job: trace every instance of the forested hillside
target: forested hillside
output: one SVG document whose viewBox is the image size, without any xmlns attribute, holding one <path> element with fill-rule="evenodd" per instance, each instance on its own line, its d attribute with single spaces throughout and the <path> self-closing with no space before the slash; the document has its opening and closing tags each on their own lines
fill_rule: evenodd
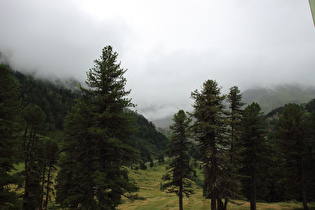
<svg viewBox="0 0 315 210">
<path fill-rule="evenodd" d="M 289 84 L 285 85 L 280 85 L 268 88 L 255 88 L 249 89 L 244 91 L 243 96 L 243 101 L 248 104 L 255 102 L 259 103 L 262 108 L 262 111 L 266 114 L 274 109 L 275 109 L 289 103 L 306 103 L 315 97 L 315 88 L 311 87 L 304 87 L 301 85 L 292 85 Z"/>
<path fill-rule="evenodd" d="M 14 138 L 14 141 L 8 140 L 8 145 L 12 145 L 12 150 L 5 152 L 1 149 L 2 157 L 9 161 L 9 151 L 12 158 L 8 164 L 11 165 L 5 170 L 10 171 L 14 164 L 19 166 L 21 173 L 14 176 L 3 183 L 1 187 L 7 186 L 7 183 L 15 183 L 19 186 L 24 188 L 24 192 L 23 202 L 15 197 L 19 195 L 6 191 L 0 192 L 1 200 L 19 206 L 27 205 L 31 207 L 51 205 L 51 193 L 55 193 L 52 180 L 56 179 L 56 171 L 60 161 L 63 156 L 63 150 L 65 143 L 66 145 L 64 127 L 65 118 L 83 95 L 79 88 L 79 84 L 72 81 L 69 88 L 69 82 L 63 83 L 59 81 L 57 84 L 54 82 L 35 78 L 30 75 L 26 75 L 18 71 L 12 70 L 6 65 L 1 64 L 1 73 L 2 77 L 1 86 L 1 122 L 5 121 L 6 123 L 1 123 L 1 129 L 8 129 L 7 126 L 15 126 L 15 133 L 11 132 L 0 138 L 3 144 L 5 138 Z M 128 144 L 139 151 L 140 158 L 138 164 L 144 167 L 144 163 L 163 156 L 168 143 L 168 138 L 156 130 L 154 125 L 142 116 L 129 110 L 125 110 L 135 118 L 134 124 L 135 132 L 131 135 L 131 140 Z M 11 107 L 11 111 L 7 110 Z"/>
<path fill-rule="evenodd" d="M 306 103 L 315 98 L 315 88 L 311 87 L 303 87 L 303 85 L 292 85 L 286 84 L 288 85 L 276 85 L 272 87 L 268 88 L 251 88 L 243 91 L 243 102 L 247 104 L 251 104 L 252 102 L 256 102 L 261 106 L 262 110 L 266 115 L 273 110 L 283 106 L 289 103 L 298 103 L 296 104 Z M 172 116 L 168 116 L 161 119 L 153 120 L 153 123 L 158 127 L 163 128 L 168 128 L 172 121 Z"/>
<path fill-rule="evenodd" d="M 12 71 L 10 72 L 19 85 L 18 89 L 19 91 L 19 99 L 21 102 L 21 107 L 23 108 L 31 104 L 39 106 L 44 112 L 46 117 L 45 121 L 48 131 L 52 134 L 55 132 L 59 133 L 63 131 L 63 127 L 64 119 L 67 114 L 76 103 L 77 99 L 83 96 L 79 89 L 79 82 L 75 83 L 72 83 L 72 88 L 67 85 L 63 85 L 67 82 L 56 84 L 53 82 L 45 80 L 37 79 L 30 75 L 26 75 L 18 71 Z M 136 119 L 138 130 L 133 136 L 133 141 L 132 145 L 141 152 L 142 159 L 146 162 L 163 154 L 166 149 L 168 142 L 168 138 L 156 130 L 155 126 L 145 118 L 145 117 L 134 112 L 131 112 Z"/>
<path fill-rule="evenodd" d="M 315 201 L 314 161 L 315 157 L 315 99 L 303 104 L 289 103 L 264 115 L 261 106 L 256 102 L 249 104 L 244 103 L 242 94 L 236 85 L 232 87 L 227 95 L 221 93 L 221 88 L 215 80 L 208 80 L 203 83 L 202 89 L 191 92 L 193 111 L 186 113 L 183 109 L 174 115 L 169 138 L 156 130 L 154 125 L 142 116 L 130 110 L 135 106 L 128 97 L 130 91 L 125 89 L 126 79 L 123 75 L 127 71 L 121 68 L 116 59 L 118 54 L 109 46 L 103 48 L 101 57 L 94 61 L 95 65 L 87 73 L 86 87 L 70 89 L 14 71 L 5 65 L 0 65 L 1 74 L 0 83 L 0 168 L 0 207 L 20 209 L 76 208 L 87 209 L 116 209 L 122 202 L 123 197 L 133 200 L 145 199 L 138 194 L 139 186 L 128 175 L 130 170 L 147 170 L 147 162 L 154 168 L 153 158 L 164 163 L 164 154 L 168 156 L 167 172 L 161 178 L 161 190 L 178 195 L 180 209 L 184 207 L 184 196 L 192 196 L 195 192 L 194 186 L 200 185 L 203 197 L 210 200 L 211 209 L 225 209 L 233 199 L 250 201 L 250 208 L 255 210 L 257 201 L 274 202 L 295 200 L 303 203 L 304 209 L 308 209 L 308 203 Z"/>
</svg>

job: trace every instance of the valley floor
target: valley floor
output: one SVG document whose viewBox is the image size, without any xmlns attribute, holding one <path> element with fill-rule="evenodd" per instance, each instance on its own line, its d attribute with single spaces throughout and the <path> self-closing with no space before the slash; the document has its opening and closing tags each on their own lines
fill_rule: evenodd
<svg viewBox="0 0 315 210">
<path fill-rule="evenodd" d="M 147 170 L 131 170 L 129 174 L 130 174 L 130 178 L 136 182 L 140 188 L 139 195 L 147 199 L 144 200 L 138 200 L 133 202 L 127 199 L 123 200 L 123 204 L 119 205 L 117 209 L 124 210 L 131 210 L 135 209 L 140 210 L 173 210 L 178 209 L 178 197 L 174 194 L 165 193 L 160 191 L 161 176 L 165 173 L 165 165 L 160 165 L 156 162 L 154 167 Z M 185 197 L 184 200 L 184 209 L 200 210 L 205 209 L 210 209 L 210 200 L 204 199 L 202 195 L 202 188 L 195 188 L 196 193 L 189 198 Z M 303 209 L 302 203 L 296 202 L 284 202 L 280 203 L 257 203 L 257 209 Z M 228 209 L 250 209 L 250 203 L 246 201 L 234 201 L 243 205 L 238 206 L 234 204 L 228 203 Z M 310 209 L 315 209 L 315 203 L 310 203 L 309 206 Z"/>
</svg>

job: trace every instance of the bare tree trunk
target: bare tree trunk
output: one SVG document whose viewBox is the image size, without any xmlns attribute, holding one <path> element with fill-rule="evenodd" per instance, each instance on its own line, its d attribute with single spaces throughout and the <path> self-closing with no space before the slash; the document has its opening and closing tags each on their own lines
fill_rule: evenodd
<svg viewBox="0 0 315 210">
<path fill-rule="evenodd" d="M 225 198 L 224 206 L 223 209 L 226 210 L 227 209 L 228 199 L 229 198 Z"/>
<path fill-rule="evenodd" d="M 43 208 L 44 193 L 45 179 L 46 168 L 46 164 L 44 164 L 45 166 L 43 167 L 42 176 L 42 184 L 40 196 L 40 210 L 44 209 Z"/>
<path fill-rule="evenodd" d="M 211 210 L 216 210 L 216 199 L 214 193 L 212 193 L 211 198 Z"/>
<path fill-rule="evenodd" d="M 47 178 L 47 182 L 46 197 L 45 208 L 46 210 L 48 209 L 49 195 L 50 191 L 49 193 L 50 187 L 50 183 L 51 173 L 51 169 L 52 167 L 50 163 L 49 165 Z"/>
<path fill-rule="evenodd" d="M 257 192 L 256 179 L 256 172 L 255 165 L 252 169 L 251 181 L 250 185 L 251 183 L 250 190 L 250 209 L 252 210 L 256 210 L 256 196 Z"/>
<path fill-rule="evenodd" d="M 182 177 L 181 177 L 179 189 L 179 196 L 178 194 L 179 198 L 179 210 L 183 210 L 183 191 L 182 193 L 183 189 Z"/>
<path fill-rule="evenodd" d="M 181 193 L 179 196 L 179 210 L 183 210 L 183 196 Z"/>
<path fill-rule="evenodd" d="M 298 159 L 298 176 L 300 177 L 298 177 L 300 181 L 301 192 L 303 204 L 303 208 L 306 210 L 308 210 L 306 195 L 306 192 L 304 182 L 303 174 L 302 169 L 303 171 L 302 166 L 301 159 Z"/>
</svg>

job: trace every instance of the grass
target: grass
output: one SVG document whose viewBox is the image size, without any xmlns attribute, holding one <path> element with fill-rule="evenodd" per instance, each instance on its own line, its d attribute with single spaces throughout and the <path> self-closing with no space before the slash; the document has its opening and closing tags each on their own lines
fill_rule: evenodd
<svg viewBox="0 0 315 210">
<path fill-rule="evenodd" d="M 125 198 L 122 200 L 122 204 L 116 209 L 125 210 L 145 210 L 149 209 L 156 210 L 173 210 L 178 209 L 178 197 L 174 194 L 163 192 L 160 191 L 160 186 L 161 178 L 165 171 L 166 164 L 162 165 L 161 166 L 157 162 L 153 168 L 148 167 L 148 170 L 130 170 L 129 173 L 130 179 L 136 182 L 140 189 L 138 194 L 146 199 L 144 200 L 137 200 L 133 202 Z M 199 186 L 195 186 L 195 190 L 196 194 L 192 195 L 190 198 L 184 197 L 183 204 L 184 202 L 184 209 L 199 210 L 210 209 L 210 200 L 204 199 L 202 195 L 202 190 Z M 257 209 L 303 209 L 303 206 L 301 202 L 291 201 L 292 202 L 268 203 L 257 203 Z M 250 209 L 250 203 L 246 201 L 234 201 L 243 205 L 239 206 L 235 204 L 229 203 L 228 205 L 228 209 Z M 20 164 L 16 165 L 16 170 L 12 173 L 21 172 L 24 168 L 24 164 Z M 309 209 L 315 209 L 315 203 L 308 203 Z M 48 204 L 52 208 L 54 204 L 54 195 L 52 195 L 52 201 Z M 23 189 L 19 189 L 18 193 L 22 193 Z M 197 174 L 200 175 L 200 171 L 197 171 Z"/>
<path fill-rule="evenodd" d="M 147 199 L 145 200 L 141 200 L 131 201 L 127 199 L 123 199 L 123 203 L 119 205 L 117 209 L 124 210 L 145 210 L 149 209 L 156 210 L 173 210 L 178 209 L 178 197 L 174 194 L 163 192 L 160 191 L 160 184 L 162 175 L 165 173 L 165 165 L 161 165 L 155 164 L 154 168 L 148 168 L 148 170 L 130 170 L 129 175 L 131 179 L 135 181 L 140 188 L 139 195 Z M 202 195 L 202 190 L 199 186 L 195 186 L 195 190 L 196 194 L 193 195 L 189 198 L 185 197 L 183 201 L 184 205 L 184 209 L 201 210 L 206 209 L 210 209 L 210 200 L 204 199 Z M 303 209 L 302 203 L 298 202 L 283 202 L 279 203 L 257 203 L 257 209 Z M 243 205 L 239 205 L 228 203 L 228 209 L 250 209 L 250 203 L 246 201 L 234 201 Z M 315 209 L 315 203 L 309 203 L 308 205 L 310 209 Z"/>
</svg>

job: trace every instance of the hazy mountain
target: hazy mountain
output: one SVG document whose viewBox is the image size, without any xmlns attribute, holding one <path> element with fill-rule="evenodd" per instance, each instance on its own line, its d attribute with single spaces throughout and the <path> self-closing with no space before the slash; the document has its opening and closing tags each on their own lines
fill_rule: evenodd
<svg viewBox="0 0 315 210">
<path fill-rule="evenodd" d="M 257 102 L 261 107 L 263 112 L 266 114 L 275 109 L 289 103 L 298 103 L 296 104 L 306 103 L 315 98 L 315 87 L 307 87 L 300 85 L 292 85 L 286 84 L 288 85 L 281 85 L 275 86 L 268 88 L 257 88 L 249 89 L 243 92 L 243 100 L 246 104 L 250 104 L 253 102 Z M 173 123 L 172 120 L 173 116 L 169 116 L 161 119 L 153 120 L 153 123 L 158 127 L 163 128 L 167 128 Z M 187 110 L 190 111 L 192 110 Z"/>
<path fill-rule="evenodd" d="M 300 85 L 280 85 L 275 87 L 267 88 L 258 88 L 246 90 L 243 94 L 243 101 L 248 104 L 255 102 L 259 103 L 262 108 L 262 111 L 266 114 L 272 110 L 279 107 L 289 103 L 295 103 L 299 104 L 308 102 L 315 97 L 315 87 L 304 87 Z"/>
</svg>

